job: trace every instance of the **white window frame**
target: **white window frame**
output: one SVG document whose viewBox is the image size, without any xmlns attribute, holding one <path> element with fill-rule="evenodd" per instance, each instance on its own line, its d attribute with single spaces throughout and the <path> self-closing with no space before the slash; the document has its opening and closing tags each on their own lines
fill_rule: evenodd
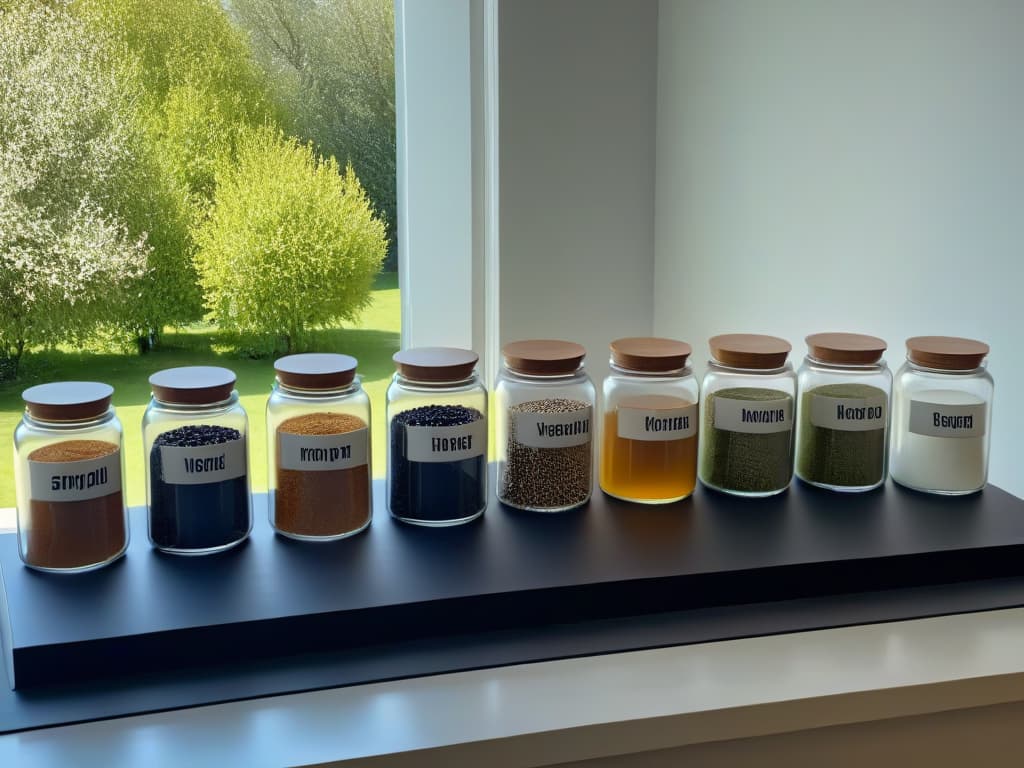
<svg viewBox="0 0 1024 768">
<path fill-rule="evenodd" d="M 395 38 L 398 244 L 402 348 L 439 345 L 472 348 L 481 354 L 484 375 L 489 383 L 496 372 L 498 339 L 497 60 L 497 0 L 395 0 Z"/>
</svg>

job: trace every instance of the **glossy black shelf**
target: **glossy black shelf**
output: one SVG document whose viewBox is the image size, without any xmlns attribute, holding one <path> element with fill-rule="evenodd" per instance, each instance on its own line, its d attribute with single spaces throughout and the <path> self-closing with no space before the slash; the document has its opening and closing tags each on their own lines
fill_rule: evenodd
<svg viewBox="0 0 1024 768">
<path fill-rule="evenodd" d="M 374 524 L 364 535 L 320 546 L 275 537 L 266 522 L 265 497 L 257 496 L 256 525 L 249 543 L 216 557 L 186 558 L 155 554 L 146 542 L 143 510 L 132 510 L 133 543 L 123 561 L 94 573 L 69 576 L 35 573 L 19 564 L 14 535 L 0 535 L 0 564 L 7 604 L 0 607 L 4 653 L 18 690 L 0 694 L 0 732 L 54 723 L 482 666 L 1013 605 L 1024 603 L 1024 549 L 1024 501 L 992 486 L 971 497 L 945 498 L 913 493 L 892 485 L 871 494 L 838 495 L 795 484 L 788 493 L 769 499 L 738 499 L 699 489 L 692 499 L 662 507 L 631 505 L 597 494 L 588 506 L 571 514 L 541 515 L 516 512 L 494 502 L 480 521 L 452 529 L 424 529 L 393 522 L 383 508 L 383 483 L 377 483 Z"/>
</svg>

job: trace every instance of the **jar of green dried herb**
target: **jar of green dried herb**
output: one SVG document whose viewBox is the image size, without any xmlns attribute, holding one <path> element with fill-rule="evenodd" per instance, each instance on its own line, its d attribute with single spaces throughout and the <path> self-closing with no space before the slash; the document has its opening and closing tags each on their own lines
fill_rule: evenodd
<svg viewBox="0 0 1024 768">
<path fill-rule="evenodd" d="M 808 353 L 798 375 L 799 398 L 797 419 L 796 474 L 802 480 L 813 485 L 836 491 L 854 492 L 867 491 L 880 486 L 885 480 L 892 375 L 882 357 L 887 345 L 882 339 L 867 335 L 844 333 L 823 333 L 806 336 Z"/>
<path fill-rule="evenodd" d="M 792 346 L 781 338 L 756 334 L 727 334 L 710 338 L 709 345 L 712 358 L 702 384 L 703 402 L 699 452 L 699 478 L 704 485 L 716 490 L 740 496 L 770 496 L 784 491 L 791 481 L 793 469 L 793 425 L 796 377 L 787 359 Z"/>
</svg>

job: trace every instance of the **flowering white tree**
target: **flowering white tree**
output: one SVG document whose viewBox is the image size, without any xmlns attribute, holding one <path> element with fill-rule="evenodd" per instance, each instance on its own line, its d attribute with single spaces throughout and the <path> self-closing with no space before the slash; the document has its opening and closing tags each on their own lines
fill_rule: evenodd
<svg viewBox="0 0 1024 768">
<path fill-rule="evenodd" d="M 7 357 L 8 373 L 15 373 L 25 345 L 76 339 L 100 322 L 117 320 L 116 311 L 129 300 L 123 293 L 145 273 L 149 249 L 144 232 L 132 235 L 118 212 L 133 189 L 129 182 L 139 170 L 144 137 L 135 113 L 141 92 L 131 72 L 114 67 L 107 42 L 64 11 L 30 0 L 0 4 L 0 357 Z"/>
</svg>

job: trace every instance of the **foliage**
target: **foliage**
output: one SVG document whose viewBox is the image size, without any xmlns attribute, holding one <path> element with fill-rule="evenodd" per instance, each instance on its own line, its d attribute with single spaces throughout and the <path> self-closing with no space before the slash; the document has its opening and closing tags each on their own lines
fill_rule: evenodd
<svg viewBox="0 0 1024 768">
<path fill-rule="evenodd" d="M 386 251 L 384 225 L 376 216 L 351 166 L 341 175 L 335 158 L 319 159 L 312 148 L 269 128 L 250 129 L 239 136 L 236 163 L 224 163 L 218 168 L 214 208 L 196 233 L 199 246 L 196 262 L 211 318 L 226 330 L 281 338 L 287 351 L 304 346 L 310 328 L 353 319 L 370 301 L 370 289 Z"/>
<path fill-rule="evenodd" d="M 111 36 L 127 65 L 137 68 L 144 91 L 137 103 L 154 161 L 138 186 L 153 191 L 140 197 L 132 223 L 150 234 L 152 270 L 137 286 L 135 304 L 124 308 L 125 324 L 141 337 L 168 324 L 176 325 L 196 320 L 202 315 L 202 298 L 193 264 L 195 244 L 190 231 L 206 217 L 213 199 L 215 168 L 232 158 L 238 133 L 248 126 L 259 125 L 278 116 L 270 101 L 264 76 L 256 65 L 244 35 L 235 28 L 215 0 L 75 0 L 70 7 L 98 33 Z"/>
<path fill-rule="evenodd" d="M 125 66 L 114 67 L 109 38 L 92 33 L 58 7 L 24 0 L 0 5 L 0 355 L 14 362 L 5 368 L 14 374 L 27 343 L 50 344 L 87 335 L 101 321 L 114 319 L 115 308 L 127 303 L 129 287 L 146 273 L 149 253 L 145 232 L 133 231 L 120 212 L 145 164 L 143 133 L 133 110 L 140 93 L 137 73 Z"/>
<path fill-rule="evenodd" d="M 240 25 L 250 33 L 254 53 L 271 76 L 271 86 L 277 99 L 287 106 L 289 129 L 304 139 L 313 141 L 320 152 L 352 163 L 380 215 L 385 219 L 390 245 L 389 264 L 392 268 L 397 228 L 395 156 L 394 18 L 392 0 L 232 0 L 230 7 Z"/>
</svg>

